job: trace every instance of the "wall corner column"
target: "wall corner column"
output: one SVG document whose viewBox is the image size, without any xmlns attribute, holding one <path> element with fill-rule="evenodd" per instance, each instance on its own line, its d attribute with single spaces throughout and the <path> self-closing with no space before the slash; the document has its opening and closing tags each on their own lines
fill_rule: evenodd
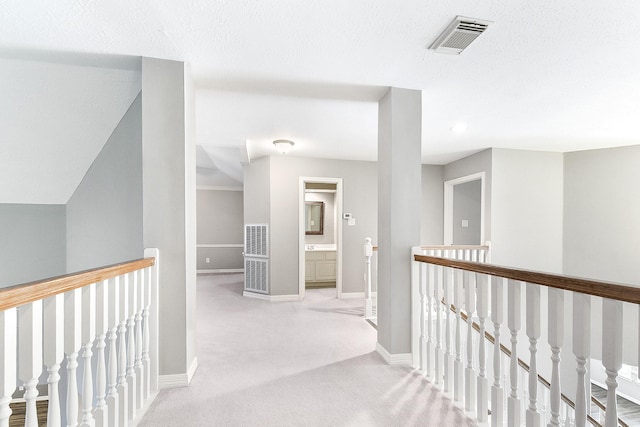
<svg viewBox="0 0 640 427">
<path fill-rule="evenodd" d="M 377 311 L 378 331 L 378 350 L 390 364 L 411 364 L 411 248 L 420 244 L 421 175 L 422 93 L 417 90 L 391 88 L 379 102 L 378 127 L 378 303 Z"/>
</svg>

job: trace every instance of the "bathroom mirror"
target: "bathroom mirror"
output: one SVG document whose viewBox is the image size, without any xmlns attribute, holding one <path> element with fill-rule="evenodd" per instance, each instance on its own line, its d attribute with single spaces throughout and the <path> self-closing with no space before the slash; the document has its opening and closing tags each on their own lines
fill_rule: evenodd
<svg viewBox="0 0 640 427">
<path fill-rule="evenodd" d="M 306 201 L 305 204 L 305 235 L 323 235 L 324 213 L 324 202 L 318 201 Z"/>
</svg>

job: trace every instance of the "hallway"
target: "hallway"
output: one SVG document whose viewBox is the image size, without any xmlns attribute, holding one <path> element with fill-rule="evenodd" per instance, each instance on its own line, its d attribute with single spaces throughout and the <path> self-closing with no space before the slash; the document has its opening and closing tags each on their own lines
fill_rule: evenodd
<svg viewBox="0 0 640 427">
<path fill-rule="evenodd" d="M 162 390 L 139 425 L 146 426 L 453 426 L 474 425 L 439 392 L 409 367 L 389 367 L 375 351 L 376 332 L 362 317 L 362 300 L 336 300 L 335 289 L 307 290 L 305 302 L 274 303 L 242 297 L 242 275 L 198 276 L 198 368 L 190 387 Z"/>
</svg>

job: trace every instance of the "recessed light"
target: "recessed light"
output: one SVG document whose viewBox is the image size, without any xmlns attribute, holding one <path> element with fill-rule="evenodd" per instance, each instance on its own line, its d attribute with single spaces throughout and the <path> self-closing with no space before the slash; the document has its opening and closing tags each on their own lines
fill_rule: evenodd
<svg viewBox="0 0 640 427">
<path fill-rule="evenodd" d="M 455 133 L 461 133 L 465 132 L 467 128 L 467 124 L 465 123 L 459 122 L 452 126 L 450 130 Z"/>
</svg>

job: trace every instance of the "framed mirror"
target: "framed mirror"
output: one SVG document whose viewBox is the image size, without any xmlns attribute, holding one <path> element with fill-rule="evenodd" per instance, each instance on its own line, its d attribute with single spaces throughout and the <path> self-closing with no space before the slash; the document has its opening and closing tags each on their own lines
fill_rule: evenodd
<svg viewBox="0 0 640 427">
<path fill-rule="evenodd" d="M 323 235 L 324 213 L 324 202 L 318 201 L 306 201 L 305 204 L 305 235 Z"/>
</svg>

